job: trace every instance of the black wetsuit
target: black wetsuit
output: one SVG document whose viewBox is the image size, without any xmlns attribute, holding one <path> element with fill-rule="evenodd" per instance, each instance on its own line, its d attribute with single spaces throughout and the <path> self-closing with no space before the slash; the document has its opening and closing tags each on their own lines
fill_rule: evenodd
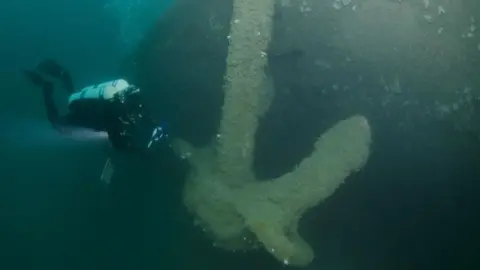
<svg viewBox="0 0 480 270">
<path fill-rule="evenodd" d="M 109 100 L 100 99 L 96 100 L 75 100 L 69 104 L 69 110 L 67 114 L 60 116 L 53 97 L 54 85 L 49 79 L 59 79 L 70 96 L 74 92 L 74 88 L 72 79 L 68 71 L 53 60 L 45 60 L 38 65 L 34 70 L 23 70 L 27 78 L 42 89 L 48 120 L 55 128 L 61 132 L 68 132 L 70 127 L 79 127 L 91 129 L 97 131 L 106 131 L 108 135 L 113 147 L 122 151 L 129 150 L 137 151 L 150 147 L 149 141 L 152 139 L 152 131 L 156 129 L 164 132 L 156 123 L 144 107 L 140 97 L 138 88 L 132 86 L 131 91 L 125 91 Z M 165 139 L 166 134 L 162 133 L 160 138 Z"/>
</svg>

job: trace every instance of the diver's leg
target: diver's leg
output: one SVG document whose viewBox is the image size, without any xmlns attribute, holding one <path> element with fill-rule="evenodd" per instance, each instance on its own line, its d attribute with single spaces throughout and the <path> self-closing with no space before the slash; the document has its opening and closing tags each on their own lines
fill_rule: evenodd
<svg viewBox="0 0 480 270">
<path fill-rule="evenodd" d="M 39 71 L 49 75 L 62 81 L 63 84 L 65 88 L 69 94 L 73 93 L 74 89 L 73 82 L 72 78 L 68 70 L 56 62 L 55 60 L 51 59 L 46 59 L 39 64 L 37 68 Z"/>
<path fill-rule="evenodd" d="M 59 125 L 60 121 L 57 108 L 54 101 L 53 92 L 54 88 L 53 83 L 48 81 L 41 77 L 41 75 L 33 71 L 24 70 L 24 73 L 29 80 L 37 86 L 40 87 L 43 93 L 44 103 L 46 109 L 48 121 L 55 126 Z"/>
<path fill-rule="evenodd" d="M 42 89 L 43 93 L 45 108 L 46 106 L 47 117 L 49 121 L 52 125 L 56 126 L 60 125 L 60 121 L 57 107 L 56 107 L 53 96 L 53 84 L 50 83 L 49 87 L 47 88 Z"/>
</svg>

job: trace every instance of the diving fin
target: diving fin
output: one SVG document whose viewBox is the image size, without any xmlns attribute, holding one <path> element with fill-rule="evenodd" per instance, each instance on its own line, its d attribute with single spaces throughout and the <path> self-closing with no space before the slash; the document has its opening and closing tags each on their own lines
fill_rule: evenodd
<svg viewBox="0 0 480 270">
<path fill-rule="evenodd" d="M 73 93 L 74 90 L 73 81 L 69 72 L 62 66 L 52 59 L 46 59 L 41 62 L 37 67 L 37 69 L 41 72 L 46 74 L 52 77 L 59 79 L 63 84 L 68 93 Z"/>
<path fill-rule="evenodd" d="M 61 78 L 65 72 L 65 68 L 64 68 L 57 63 L 57 62 L 52 59 L 47 59 L 45 60 L 44 60 L 38 64 L 37 69 L 42 72 L 56 78 Z"/>
<path fill-rule="evenodd" d="M 28 70 L 23 70 L 24 74 L 28 79 L 31 82 L 38 87 L 40 87 L 43 91 L 49 90 L 53 91 L 53 84 L 50 82 L 46 80 L 38 73 L 34 71 Z"/>
</svg>

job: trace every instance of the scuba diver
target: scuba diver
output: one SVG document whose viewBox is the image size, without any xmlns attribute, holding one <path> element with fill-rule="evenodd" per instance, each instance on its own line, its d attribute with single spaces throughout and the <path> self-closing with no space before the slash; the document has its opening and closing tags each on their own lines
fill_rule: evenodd
<svg viewBox="0 0 480 270">
<path fill-rule="evenodd" d="M 52 126 L 63 134 L 73 133 L 77 129 L 86 129 L 96 132 L 106 132 L 112 147 L 120 152 L 139 153 L 148 153 L 158 145 L 168 145 L 168 136 L 164 127 L 155 121 L 141 100 L 141 91 L 137 86 L 129 84 L 125 79 L 119 79 L 88 86 L 76 92 L 70 73 L 63 67 L 53 60 L 49 59 L 43 61 L 34 70 L 24 70 L 24 74 L 31 82 L 42 90 L 48 120 Z M 60 81 L 68 94 L 68 112 L 62 116 L 59 113 L 53 97 L 55 79 Z M 102 174 L 102 180 L 105 173 L 110 174 L 107 178 L 108 182 L 113 172 L 112 165 L 109 158 Z"/>
</svg>

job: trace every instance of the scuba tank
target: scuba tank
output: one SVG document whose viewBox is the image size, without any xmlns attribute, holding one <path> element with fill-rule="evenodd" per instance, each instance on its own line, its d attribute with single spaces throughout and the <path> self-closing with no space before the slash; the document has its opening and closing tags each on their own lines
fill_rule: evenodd
<svg viewBox="0 0 480 270">
<path fill-rule="evenodd" d="M 68 101 L 68 105 L 71 105 L 73 102 L 83 100 L 108 100 L 113 98 L 115 94 L 126 90 L 131 85 L 127 81 L 123 79 L 118 79 L 120 80 L 115 80 L 106 82 L 99 84 L 87 86 L 79 91 L 74 93 L 70 95 Z"/>
</svg>

